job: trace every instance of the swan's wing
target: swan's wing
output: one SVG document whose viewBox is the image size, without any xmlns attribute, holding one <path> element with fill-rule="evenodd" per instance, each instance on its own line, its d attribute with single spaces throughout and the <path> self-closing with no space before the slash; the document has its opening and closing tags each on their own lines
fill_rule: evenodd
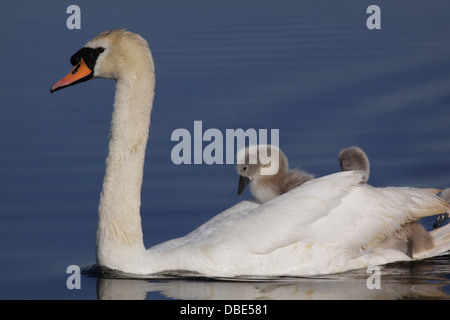
<svg viewBox="0 0 450 320">
<path fill-rule="evenodd" d="M 448 210 L 448 204 L 429 190 L 423 189 L 391 187 L 385 188 L 376 188 L 366 185 L 361 185 L 351 191 L 348 196 L 344 197 L 340 206 L 336 207 L 324 218 L 317 221 L 310 225 L 314 232 L 315 243 L 331 243 L 337 246 L 348 248 L 358 253 L 373 248 L 386 238 L 392 235 L 406 223 L 410 222 Z"/>
<path fill-rule="evenodd" d="M 348 171 L 334 174 L 312 180 L 260 206 L 247 214 L 242 216 L 239 225 L 233 233 L 240 238 L 251 251 L 260 254 L 264 254 L 299 241 L 313 241 L 315 237 L 311 224 L 325 217 L 334 209 L 342 204 L 342 200 L 351 192 L 352 188 L 360 185 L 365 173 L 358 171 Z"/>
<path fill-rule="evenodd" d="M 404 224 L 428 216 L 449 210 L 449 205 L 444 201 L 428 190 L 409 188 L 375 188 L 368 185 L 360 184 L 366 173 L 359 171 L 349 171 L 330 175 L 308 182 L 289 192 L 257 208 L 242 217 L 242 221 L 237 229 L 232 234 L 239 237 L 251 251 L 260 254 L 266 254 L 279 248 L 294 244 L 332 246 L 342 248 L 347 248 L 355 253 L 370 249 L 392 234 Z"/>
<path fill-rule="evenodd" d="M 330 175 L 310 181 L 262 205 L 248 201 L 241 202 L 214 217 L 184 237 L 172 240 L 152 248 L 158 251 L 164 251 L 184 247 L 202 251 L 210 257 L 231 255 L 236 249 L 257 254 L 267 254 L 284 247 L 295 244 L 300 245 L 318 245 L 355 250 L 354 254 L 377 244 L 397 230 L 403 224 L 430 215 L 448 210 L 448 204 L 426 190 L 403 188 L 376 188 L 360 184 L 366 173 L 357 171 L 347 171 Z"/>
<path fill-rule="evenodd" d="M 235 221 L 235 219 L 247 214 L 260 206 L 261 204 L 255 201 L 249 201 L 245 200 L 238 203 L 224 211 L 218 214 L 196 229 L 190 233 L 186 237 L 190 241 L 194 240 L 200 237 L 204 238 L 215 233 L 224 225 L 228 224 L 232 221 Z"/>
<path fill-rule="evenodd" d="M 307 237 L 310 233 L 307 227 L 309 223 L 313 222 L 328 214 L 332 207 L 339 205 L 342 197 L 349 192 L 349 186 L 360 184 L 363 174 L 352 170 L 331 175 L 310 181 L 262 205 L 251 201 L 242 201 L 214 217 L 184 237 L 171 240 L 150 248 L 158 252 L 184 247 L 202 247 L 205 251 L 210 249 L 221 252 L 245 247 L 248 251 L 260 254 L 264 254 L 297 241 L 301 237 Z"/>
</svg>

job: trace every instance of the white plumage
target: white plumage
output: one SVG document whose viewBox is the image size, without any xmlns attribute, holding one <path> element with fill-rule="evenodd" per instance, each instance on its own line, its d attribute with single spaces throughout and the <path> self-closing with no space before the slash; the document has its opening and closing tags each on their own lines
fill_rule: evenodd
<svg viewBox="0 0 450 320">
<path fill-rule="evenodd" d="M 176 269 L 187 269 L 211 276 L 264 275 L 310 275 L 337 272 L 400 260 L 410 260 L 402 251 L 376 247 L 386 238 L 390 236 L 403 224 L 440 211 L 447 206 L 439 198 L 425 190 L 406 188 L 389 188 L 381 189 L 359 184 L 364 177 L 364 172 L 351 171 L 334 174 L 310 181 L 295 189 L 260 206 L 251 202 L 243 202 L 217 216 L 185 237 L 170 241 L 150 249 L 148 253 L 155 251 L 165 257 L 180 255 L 184 257 Z M 199 262 L 198 269 L 188 269 Z"/>
<path fill-rule="evenodd" d="M 140 193 L 143 175 L 143 168 L 150 116 L 153 101 L 154 79 L 153 61 L 146 41 L 136 34 L 122 30 L 115 30 L 101 34 L 86 44 L 86 49 L 79 54 L 91 53 L 81 58 L 91 61 L 86 66 L 94 66 L 89 76 L 77 76 L 83 60 L 73 59 L 75 68 L 65 79 L 52 86 L 52 91 L 92 78 L 103 77 L 116 79 L 117 83 L 106 170 L 99 207 L 99 218 L 97 234 L 97 264 L 122 271 L 137 274 L 149 274 L 174 270 L 186 270 L 213 277 L 292 275 L 296 276 L 331 273 L 409 258 L 401 252 L 377 247 L 382 240 L 391 235 L 404 223 L 449 210 L 449 204 L 428 191 L 409 188 L 388 188 L 382 189 L 360 184 L 365 173 L 355 171 L 338 173 L 310 181 L 262 205 L 246 201 L 240 203 L 216 216 L 186 236 L 163 243 L 146 250 L 143 243 L 140 213 Z M 442 239 L 448 236 L 448 229 L 440 235 Z"/>
</svg>

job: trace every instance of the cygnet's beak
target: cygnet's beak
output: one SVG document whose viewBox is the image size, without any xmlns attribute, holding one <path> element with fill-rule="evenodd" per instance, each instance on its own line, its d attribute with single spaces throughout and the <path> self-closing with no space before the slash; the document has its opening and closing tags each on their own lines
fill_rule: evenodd
<svg viewBox="0 0 450 320">
<path fill-rule="evenodd" d="M 251 180 L 247 177 L 240 175 L 239 178 L 238 191 L 238 195 L 241 195 L 250 181 Z"/>
<path fill-rule="evenodd" d="M 436 229 L 442 226 L 443 224 L 449 216 L 449 214 L 447 213 L 443 213 L 439 215 L 433 226 L 434 229 Z"/>
</svg>

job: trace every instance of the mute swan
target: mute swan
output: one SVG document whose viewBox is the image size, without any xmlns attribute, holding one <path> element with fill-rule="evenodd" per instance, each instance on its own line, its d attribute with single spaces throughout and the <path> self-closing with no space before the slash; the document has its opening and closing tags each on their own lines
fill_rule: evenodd
<svg viewBox="0 0 450 320">
<path fill-rule="evenodd" d="M 409 257 L 413 258 L 414 255 L 424 251 L 432 249 L 434 246 L 433 240 L 431 236 L 419 222 L 411 222 L 402 226 L 402 228 L 395 233 L 393 237 L 388 238 L 380 245 L 390 247 L 397 247 L 405 252 Z M 340 150 L 338 157 L 338 160 L 342 171 L 361 170 L 367 172 L 367 176 L 364 182 L 366 183 L 369 177 L 370 169 L 369 159 L 364 151 L 358 147 L 354 146 Z"/>
<path fill-rule="evenodd" d="M 74 67 L 69 74 L 51 87 L 51 92 L 91 79 L 100 77 L 117 80 L 105 175 L 99 204 L 96 257 L 97 265 L 134 274 L 150 274 L 175 270 L 188 270 L 205 276 L 230 277 L 241 275 L 261 276 L 326 274 L 391 262 L 409 258 L 400 251 L 376 248 L 378 243 L 408 222 L 449 210 L 450 205 L 435 195 L 425 190 L 409 188 L 376 188 L 360 183 L 365 174 L 358 171 L 341 172 L 313 180 L 262 205 L 244 201 L 219 214 L 184 237 L 168 241 L 146 250 L 143 241 L 140 212 L 140 198 L 145 152 L 148 136 L 151 110 L 153 103 L 155 79 L 153 61 L 147 42 L 139 35 L 123 30 L 113 30 L 102 33 L 90 41 L 70 59 Z M 446 229 L 442 236 L 449 234 Z"/>
<path fill-rule="evenodd" d="M 239 177 L 238 195 L 240 196 L 249 182 L 252 195 L 261 203 L 263 203 L 289 191 L 307 181 L 314 179 L 313 175 L 301 170 L 289 170 L 287 157 L 280 149 L 272 145 L 253 145 L 239 151 L 236 158 L 237 164 L 236 166 Z M 264 166 L 259 156 L 261 148 L 267 148 L 267 153 L 270 157 L 274 152 L 278 152 L 278 157 L 274 158 L 278 160 L 277 169 L 275 174 L 268 175 L 263 174 L 261 170 Z M 257 161 L 249 161 L 254 158 Z M 271 162 L 266 165 L 273 165 Z"/>
</svg>

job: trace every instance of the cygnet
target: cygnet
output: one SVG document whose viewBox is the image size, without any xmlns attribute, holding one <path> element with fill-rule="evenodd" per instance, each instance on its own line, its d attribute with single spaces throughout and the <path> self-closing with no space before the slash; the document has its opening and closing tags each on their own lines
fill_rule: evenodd
<svg viewBox="0 0 450 320">
<path fill-rule="evenodd" d="M 369 177 L 370 171 L 370 166 L 368 158 L 366 154 L 363 150 L 355 146 L 343 149 L 339 152 L 338 157 L 339 164 L 341 168 L 341 171 L 348 171 L 357 170 L 364 171 L 368 174 L 364 178 L 363 183 L 366 183 Z"/>
<path fill-rule="evenodd" d="M 284 153 L 277 147 L 273 145 L 253 145 L 239 151 L 236 158 L 237 162 L 236 166 L 239 177 L 238 195 L 241 195 L 248 184 L 250 183 L 250 190 L 255 199 L 262 203 L 266 202 L 280 195 L 285 193 L 306 182 L 315 178 L 313 175 L 302 170 L 289 170 L 288 161 Z M 271 168 L 276 170 L 267 170 Z M 263 172 L 265 170 L 270 172 Z"/>
</svg>

